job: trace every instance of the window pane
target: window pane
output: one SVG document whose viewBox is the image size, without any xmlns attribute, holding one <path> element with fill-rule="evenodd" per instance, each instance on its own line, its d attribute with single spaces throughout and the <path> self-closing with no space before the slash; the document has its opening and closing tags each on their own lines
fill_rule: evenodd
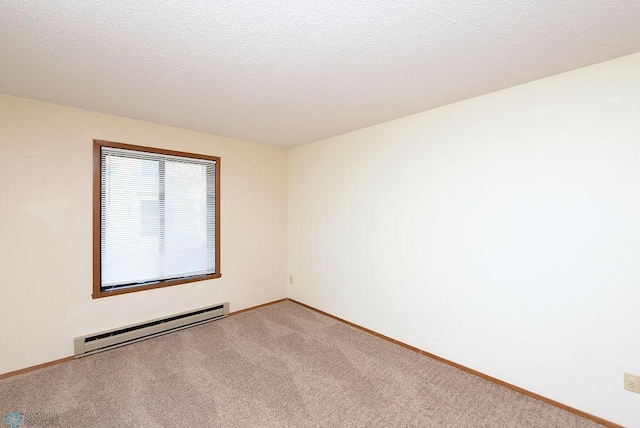
<svg viewBox="0 0 640 428">
<path fill-rule="evenodd" d="M 214 259 L 207 257 L 207 219 L 208 213 L 214 213 L 213 207 L 207 208 L 207 181 L 206 166 L 179 162 L 172 162 L 168 161 L 165 165 L 166 169 L 165 208 L 166 215 L 165 224 L 166 241 L 165 248 L 165 265 L 168 275 L 188 274 L 192 275 L 201 274 L 215 270 Z"/>
<path fill-rule="evenodd" d="M 124 283 L 136 283 L 156 279 L 160 270 L 160 260 L 159 233 L 151 233 L 157 223 L 158 216 L 151 214 L 153 204 L 158 207 L 159 185 L 156 161 L 156 173 L 151 175 L 143 173 L 142 164 L 150 161 L 112 155 L 103 157 L 104 166 L 109 173 L 103 176 L 102 198 L 102 286 L 111 286 Z"/>
</svg>

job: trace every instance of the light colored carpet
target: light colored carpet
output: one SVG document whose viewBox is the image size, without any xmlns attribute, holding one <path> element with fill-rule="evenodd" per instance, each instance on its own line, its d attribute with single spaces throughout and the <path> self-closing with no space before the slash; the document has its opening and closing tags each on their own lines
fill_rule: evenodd
<svg viewBox="0 0 640 428">
<path fill-rule="evenodd" d="M 347 427 L 599 427 L 593 422 L 484 380 L 368 334 L 343 323 L 287 301 L 63 364 L 0 380 L 0 410 L 3 421 L 6 412 L 57 413 L 60 427 L 304 427 L 308 426 Z"/>
</svg>

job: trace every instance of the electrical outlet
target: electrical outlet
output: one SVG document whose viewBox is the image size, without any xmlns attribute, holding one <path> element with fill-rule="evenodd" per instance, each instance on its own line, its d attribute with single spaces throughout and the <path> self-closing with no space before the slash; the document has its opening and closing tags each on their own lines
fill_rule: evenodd
<svg viewBox="0 0 640 428">
<path fill-rule="evenodd" d="M 639 393 L 640 395 L 640 376 L 630 374 L 625 372 L 624 377 L 624 389 L 625 389 L 632 392 Z"/>
<path fill-rule="evenodd" d="M 289 279 L 289 283 L 292 284 L 293 284 L 293 276 L 290 276 Z"/>
</svg>

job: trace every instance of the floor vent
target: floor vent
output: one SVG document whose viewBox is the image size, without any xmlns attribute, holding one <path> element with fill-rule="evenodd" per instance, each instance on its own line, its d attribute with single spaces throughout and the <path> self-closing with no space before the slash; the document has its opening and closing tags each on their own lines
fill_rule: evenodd
<svg viewBox="0 0 640 428">
<path fill-rule="evenodd" d="M 80 337 L 74 338 L 74 354 L 76 358 L 92 354 L 139 341 L 211 321 L 228 316 L 228 302 L 203 308 L 128 326 Z"/>
</svg>

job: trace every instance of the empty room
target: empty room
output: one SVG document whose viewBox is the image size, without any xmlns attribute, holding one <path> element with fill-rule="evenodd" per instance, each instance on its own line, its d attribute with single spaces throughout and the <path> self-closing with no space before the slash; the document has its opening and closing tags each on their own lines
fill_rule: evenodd
<svg viewBox="0 0 640 428">
<path fill-rule="evenodd" d="M 34 426 L 97 427 L 329 426 L 336 427 L 640 427 L 640 2 L 619 0 L 517 1 L 242 1 L 146 2 L 62 0 L 57 2 L 4 0 L 0 24 L 0 423 L 12 428 Z"/>
</svg>

